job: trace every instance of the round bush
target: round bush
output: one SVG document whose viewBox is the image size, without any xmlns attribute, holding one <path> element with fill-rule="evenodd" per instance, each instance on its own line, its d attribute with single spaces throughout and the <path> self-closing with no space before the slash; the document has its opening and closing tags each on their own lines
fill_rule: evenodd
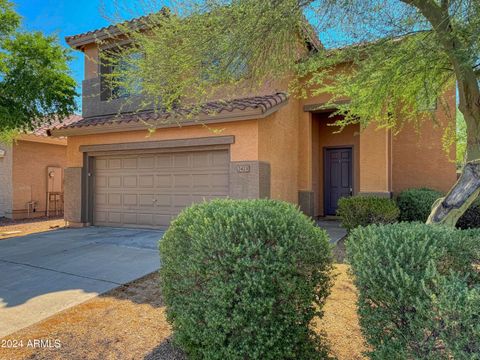
<svg viewBox="0 0 480 360">
<path fill-rule="evenodd" d="M 349 231 L 359 226 L 366 226 L 372 224 L 386 224 L 395 222 L 399 215 L 399 209 L 393 200 L 374 196 L 354 196 L 339 199 L 337 214 L 341 218 L 342 226 Z"/>
<path fill-rule="evenodd" d="M 410 189 L 402 191 L 397 198 L 397 204 L 400 210 L 400 221 L 405 221 L 414 222 L 412 221 L 426 222 L 431 211 L 432 206 L 436 200 L 445 195 L 440 192 L 432 189 L 424 188 L 420 188 L 418 189 Z"/>
<path fill-rule="evenodd" d="M 359 292 L 358 309 L 362 331 L 369 346 L 369 359 L 476 359 L 475 354 L 480 354 L 480 324 L 478 312 L 480 304 L 480 275 L 476 266 L 480 260 L 480 232 L 476 230 L 458 230 L 441 226 L 434 226 L 418 223 L 402 223 L 381 226 L 373 225 L 352 230 L 346 243 L 347 257 L 351 265 L 355 284 Z"/>
<path fill-rule="evenodd" d="M 167 318 L 173 328 L 174 340 L 186 353 L 190 359 L 321 359 L 326 357 L 327 351 L 324 342 L 310 327 L 312 319 L 322 316 L 322 308 L 331 286 L 331 253 L 327 234 L 291 204 L 269 200 L 214 200 L 188 207 L 175 219 L 160 243 L 162 266 L 160 271 L 161 285 L 166 306 Z"/>
</svg>

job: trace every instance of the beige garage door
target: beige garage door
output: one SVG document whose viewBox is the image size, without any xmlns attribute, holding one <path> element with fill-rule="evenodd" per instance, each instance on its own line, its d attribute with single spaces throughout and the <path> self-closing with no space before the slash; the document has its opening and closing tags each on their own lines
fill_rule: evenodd
<svg viewBox="0 0 480 360">
<path fill-rule="evenodd" d="M 186 152 L 95 157 L 94 188 L 94 224 L 102 226 L 143 227 L 161 227 L 168 226 L 173 217 L 179 213 L 183 208 L 195 202 L 228 196 L 229 190 L 229 154 L 227 150 Z"/>
</svg>

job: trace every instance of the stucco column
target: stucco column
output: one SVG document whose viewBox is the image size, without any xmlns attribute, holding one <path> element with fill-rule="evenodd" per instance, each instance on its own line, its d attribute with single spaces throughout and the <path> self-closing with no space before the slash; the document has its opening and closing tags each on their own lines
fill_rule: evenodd
<svg viewBox="0 0 480 360">
<path fill-rule="evenodd" d="M 4 216 L 8 218 L 13 218 L 12 212 L 13 202 L 13 186 L 12 182 L 13 170 L 13 149 L 12 145 L 0 143 L 0 217 Z"/>
<path fill-rule="evenodd" d="M 66 221 L 68 222 L 69 226 L 82 226 L 82 167 L 71 167 L 64 170 L 64 216 Z"/>
<path fill-rule="evenodd" d="M 376 124 L 370 124 L 366 129 L 361 132 L 360 137 L 360 150 L 359 154 L 360 160 L 360 194 L 369 194 L 390 197 L 392 189 L 391 184 L 391 131 L 386 129 L 378 129 Z"/>
<path fill-rule="evenodd" d="M 270 176 L 270 164 L 263 161 L 234 161 L 230 163 L 230 198 L 239 199 L 246 199 L 269 198 L 270 196 L 271 181 Z"/>
</svg>

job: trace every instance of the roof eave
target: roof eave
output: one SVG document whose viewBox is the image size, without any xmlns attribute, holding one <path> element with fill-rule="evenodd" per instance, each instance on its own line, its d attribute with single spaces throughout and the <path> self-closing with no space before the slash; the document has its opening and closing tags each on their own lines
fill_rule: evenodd
<svg viewBox="0 0 480 360">
<path fill-rule="evenodd" d="M 166 123 L 167 119 L 161 119 L 145 123 L 137 121 L 124 122 L 93 125 L 88 125 L 81 127 L 63 128 L 51 130 L 51 136 L 55 137 L 59 137 L 95 134 L 145 130 L 149 128 L 153 128 L 157 129 L 199 125 L 251 120 L 262 119 L 267 117 L 275 112 L 288 103 L 287 99 L 279 103 L 264 111 L 260 109 L 243 110 L 235 112 L 224 111 L 216 114 L 203 114 L 195 118 L 184 121 Z"/>
<path fill-rule="evenodd" d="M 20 134 L 15 140 L 41 143 L 55 145 L 61 145 L 66 146 L 67 144 L 67 139 L 63 137 L 53 138 L 48 136 L 31 134 Z"/>
</svg>

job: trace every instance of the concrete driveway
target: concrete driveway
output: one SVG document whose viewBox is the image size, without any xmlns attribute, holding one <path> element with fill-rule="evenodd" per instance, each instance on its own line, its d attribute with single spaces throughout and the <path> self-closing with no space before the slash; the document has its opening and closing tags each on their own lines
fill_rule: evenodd
<svg viewBox="0 0 480 360">
<path fill-rule="evenodd" d="M 157 244 L 163 233 L 162 231 L 135 229 L 89 227 L 78 229 L 64 229 L 29 235 L 0 241 L 0 338 L 39 321 L 65 309 L 85 301 L 107 291 L 157 270 L 160 264 Z"/>
</svg>

